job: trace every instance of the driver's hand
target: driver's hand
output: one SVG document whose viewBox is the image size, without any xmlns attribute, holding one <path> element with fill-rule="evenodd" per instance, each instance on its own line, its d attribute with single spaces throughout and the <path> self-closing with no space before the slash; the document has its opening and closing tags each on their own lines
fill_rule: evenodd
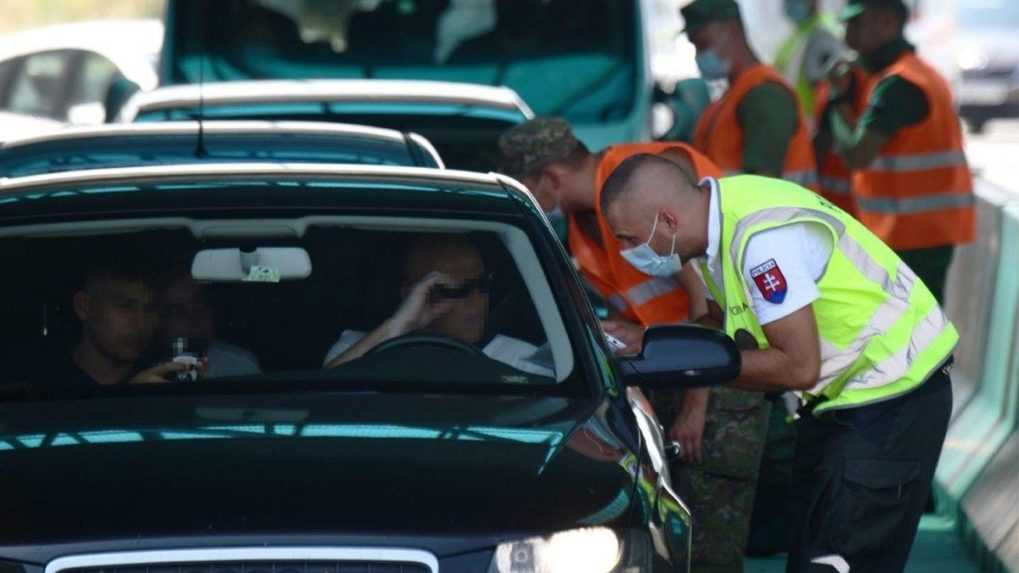
<svg viewBox="0 0 1019 573">
<path fill-rule="evenodd" d="M 179 372 L 183 372 L 189 369 L 188 365 L 176 362 L 166 362 L 149 369 L 140 372 L 131 379 L 128 383 L 137 384 L 166 383 L 171 382 L 170 377 Z"/>
<path fill-rule="evenodd" d="M 429 301 L 429 295 L 434 286 L 455 286 L 455 282 L 449 277 L 441 273 L 433 272 L 417 283 L 397 311 L 389 321 L 391 337 L 401 336 L 407 333 L 427 327 L 434 321 L 448 313 L 456 302 L 448 300 Z"/>
</svg>

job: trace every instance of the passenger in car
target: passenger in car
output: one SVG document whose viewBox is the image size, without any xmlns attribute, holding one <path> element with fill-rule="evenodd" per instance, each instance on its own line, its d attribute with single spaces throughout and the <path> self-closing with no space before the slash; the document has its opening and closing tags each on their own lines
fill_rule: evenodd
<svg viewBox="0 0 1019 573">
<path fill-rule="evenodd" d="M 401 289 L 402 303 L 394 314 L 371 332 L 345 331 L 328 352 L 324 362 L 326 367 L 333 368 L 361 357 L 383 342 L 417 331 L 426 331 L 480 347 L 488 357 L 523 371 L 537 375 L 550 376 L 554 374 L 552 366 L 538 359 L 539 348 L 527 342 L 499 334 L 486 340 L 492 278 L 487 272 L 481 252 L 477 246 L 467 238 L 453 235 L 426 235 L 414 239 L 406 251 L 402 267 L 403 281 Z"/>
<path fill-rule="evenodd" d="M 157 337 L 167 348 L 171 339 L 182 337 L 202 340 L 207 346 L 207 366 L 206 377 L 211 378 L 261 374 L 258 358 L 250 351 L 217 338 L 214 314 L 204 287 L 192 279 L 190 272 L 186 267 L 180 267 L 172 272 L 163 286 L 160 299 L 160 317 Z"/>
<path fill-rule="evenodd" d="M 83 283 L 73 296 L 73 309 L 81 327 L 80 338 L 69 347 L 47 349 L 47 355 L 29 365 L 29 371 L 20 374 L 17 378 L 34 384 L 93 384 L 146 383 L 165 382 L 176 373 L 186 370 L 187 366 L 172 362 L 160 363 L 148 368 L 146 358 L 150 356 L 158 322 L 157 294 L 148 265 L 132 257 L 120 255 L 93 262 L 85 274 Z"/>
</svg>

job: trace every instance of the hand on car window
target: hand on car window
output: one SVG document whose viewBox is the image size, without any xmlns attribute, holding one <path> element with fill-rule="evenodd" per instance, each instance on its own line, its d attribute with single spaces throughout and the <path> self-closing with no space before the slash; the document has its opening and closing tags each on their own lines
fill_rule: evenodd
<svg viewBox="0 0 1019 573">
<path fill-rule="evenodd" d="M 430 293 L 437 286 L 444 286 L 453 287 L 456 283 L 449 277 L 436 271 L 428 275 L 414 286 L 410 293 L 390 320 L 391 334 L 396 337 L 429 326 L 432 322 L 446 314 L 452 309 L 455 301 L 447 299 L 431 300 Z"/>
</svg>

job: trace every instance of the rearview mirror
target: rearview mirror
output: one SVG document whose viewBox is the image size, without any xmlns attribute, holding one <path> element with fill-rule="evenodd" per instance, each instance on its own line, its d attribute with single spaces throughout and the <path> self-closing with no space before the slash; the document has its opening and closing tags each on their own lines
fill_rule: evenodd
<svg viewBox="0 0 1019 573">
<path fill-rule="evenodd" d="M 257 248 L 252 250 L 230 249 L 205 249 L 195 255 L 191 270 L 192 278 L 198 281 L 225 282 L 261 282 L 276 283 L 286 280 L 300 280 L 310 276 L 312 269 L 310 257 L 305 249 L 297 247 L 274 247 L 272 248 Z"/>
<path fill-rule="evenodd" d="M 666 326 L 650 328 L 645 334 L 642 352 L 637 356 L 619 359 L 626 386 L 639 386 L 651 389 L 676 389 L 720 385 L 735 379 L 741 371 L 741 357 L 735 342 L 720 331 L 696 326 Z"/>
</svg>

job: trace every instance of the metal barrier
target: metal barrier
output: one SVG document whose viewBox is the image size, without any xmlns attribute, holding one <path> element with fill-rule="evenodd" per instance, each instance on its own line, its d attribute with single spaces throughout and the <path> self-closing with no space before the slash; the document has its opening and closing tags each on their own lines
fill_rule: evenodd
<svg viewBox="0 0 1019 573">
<path fill-rule="evenodd" d="M 959 249 L 949 276 L 947 310 L 962 337 L 956 356 L 957 366 L 953 374 L 956 397 L 952 420 L 935 480 L 935 490 L 940 512 L 954 518 L 969 547 L 977 556 L 985 571 L 1019 571 L 1019 437 L 1016 433 L 1019 404 L 1019 204 L 1011 203 L 1008 195 L 989 184 L 981 182 L 978 187 L 979 202 L 978 219 L 979 238 L 974 244 Z"/>
</svg>

